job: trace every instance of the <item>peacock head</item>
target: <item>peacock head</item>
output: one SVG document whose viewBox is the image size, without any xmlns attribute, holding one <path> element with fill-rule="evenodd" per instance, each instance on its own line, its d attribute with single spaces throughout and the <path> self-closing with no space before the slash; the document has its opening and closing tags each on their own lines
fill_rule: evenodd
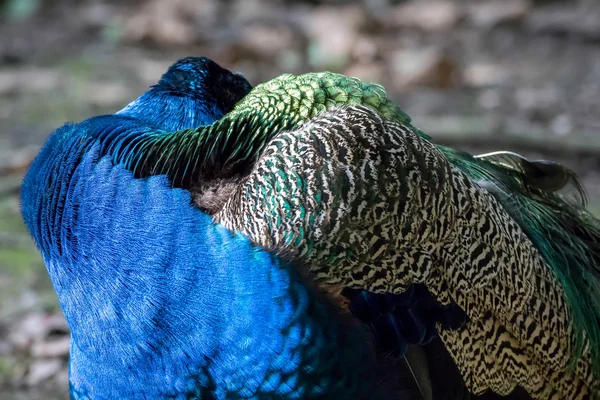
<svg viewBox="0 0 600 400">
<path fill-rule="evenodd" d="M 169 131 L 193 128 L 213 123 L 231 110 L 252 88 L 249 82 L 239 73 L 234 73 L 220 66 L 212 60 L 206 57 L 188 57 L 175 62 L 162 76 L 158 83 L 145 93 L 116 114 L 128 116 L 148 122 L 157 127 Z"/>
<path fill-rule="evenodd" d="M 220 110 L 227 112 L 253 88 L 241 73 L 234 73 L 220 66 L 212 60 L 206 57 L 186 57 L 173 64 L 153 88 L 154 90 L 176 96 L 202 98 L 214 103 Z"/>
</svg>

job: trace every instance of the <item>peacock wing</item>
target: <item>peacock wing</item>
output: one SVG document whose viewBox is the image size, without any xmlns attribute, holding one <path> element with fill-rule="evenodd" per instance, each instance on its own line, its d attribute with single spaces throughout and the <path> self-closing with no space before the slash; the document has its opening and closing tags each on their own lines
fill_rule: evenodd
<svg viewBox="0 0 600 400">
<path fill-rule="evenodd" d="M 265 148 L 250 173 L 214 218 L 229 228 L 243 233 L 266 248 L 281 249 L 305 260 L 311 267 L 310 273 L 324 286 L 339 285 L 381 293 L 401 294 L 410 284 L 423 283 L 442 305 L 457 305 L 469 318 L 463 327 L 453 330 L 438 323 L 439 333 L 472 392 L 481 393 L 488 389 L 506 395 L 518 385 L 523 386 L 534 398 L 589 398 L 599 383 L 592 373 L 590 347 L 586 337 L 580 356 L 576 351 L 577 338 L 572 309 L 556 276 L 521 228 L 492 194 L 450 163 L 442 151 L 408 125 L 390 121 L 369 107 L 355 106 L 327 112 L 296 129 L 277 133 Z"/>
</svg>

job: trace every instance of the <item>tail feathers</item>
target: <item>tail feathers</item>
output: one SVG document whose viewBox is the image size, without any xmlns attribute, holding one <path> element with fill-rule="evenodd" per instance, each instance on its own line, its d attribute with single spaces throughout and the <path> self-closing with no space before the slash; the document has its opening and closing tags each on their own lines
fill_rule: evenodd
<svg viewBox="0 0 600 400">
<path fill-rule="evenodd" d="M 469 392 L 461 375 L 454 361 L 439 338 L 436 338 L 421 349 L 427 359 L 429 375 L 429 378 L 432 383 L 432 395 L 434 400 L 466 400 L 474 398 Z"/>
<path fill-rule="evenodd" d="M 423 284 L 414 284 L 409 286 L 405 292 L 399 295 L 373 293 L 368 291 L 345 288 L 342 292 L 343 296 L 349 299 L 352 314 L 370 327 L 374 334 L 378 352 L 378 376 L 380 380 L 380 387 L 385 388 L 385 393 L 395 393 L 395 399 L 444 400 L 467 400 L 471 397 L 456 365 L 438 337 L 436 328 L 438 324 L 446 329 L 458 329 L 464 325 L 467 319 L 466 315 L 455 303 L 448 306 L 441 306 Z"/>
<path fill-rule="evenodd" d="M 404 359 L 407 368 L 411 373 L 420 392 L 424 400 L 433 400 L 433 391 L 434 391 L 430 377 L 429 370 L 429 365 L 426 354 L 421 346 L 410 346 L 405 355 Z"/>
<path fill-rule="evenodd" d="M 454 361 L 439 338 L 436 338 L 421 348 L 427 360 L 428 370 L 428 377 L 431 384 L 433 400 L 533 400 L 523 388 L 517 388 L 513 392 L 506 396 L 501 396 L 490 391 L 480 395 L 474 395 L 469 392 L 459 371 Z"/>
<path fill-rule="evenodd" d="M 472 396 L 471 399 L 476 400 L 533 400 L 529 395 L 522 387 L 518 387 L 512 392 L 506 396 L 501 396 L 492 392 L 487 392 L 482 395 L 478 396 Z"/>
</svg>

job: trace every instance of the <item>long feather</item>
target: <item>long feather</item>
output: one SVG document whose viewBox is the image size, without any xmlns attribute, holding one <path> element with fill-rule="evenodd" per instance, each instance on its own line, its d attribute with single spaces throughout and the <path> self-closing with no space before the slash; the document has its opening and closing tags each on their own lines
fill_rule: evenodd
<svg viewBox="0 0 600 400">
<path fill-rule="evenodd" d="M 410 346 L 403 358 L 408 369 L 412 375 L 421 394 L 424 400 L 433 400 L 433 393 L 431 380 L 429 378 L 429 373 L 426 354 L 422 348 L 418 346 Z"/>
</svg>

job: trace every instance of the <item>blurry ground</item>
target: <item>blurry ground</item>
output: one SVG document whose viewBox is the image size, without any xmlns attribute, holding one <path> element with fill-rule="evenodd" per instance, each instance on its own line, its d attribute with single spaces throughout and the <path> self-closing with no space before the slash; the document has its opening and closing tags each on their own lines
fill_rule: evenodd
<svg viewBox="0 0 600 400">
<path fill-rule="evenodd" d="M 407 1 L 369 0 L 360 5 L 346 1 L 271 1 L 267 0 L 209 1 L 86 1 L 0 0 L 2 11 L 0 22 L 0 399 L 66 399 L 67 329 L 43 266 L 18 216 L 18 188 L 26 166 L 49 133 L 65 121 L 76 121 L 101 113 L 115 112 L 154 83 L 172 62 L 185 55 L 207 55 L 230 69 L 240 71 L 254 84 L 284 73 L 329 69 L 383 84 L 420 127 L 439 141 L 477 153 L 506 148 L 526 155 L 556 159 L 576 169 L 588 189 L 593 211 L 600 216 L 600 6 L 595 0 L 526 2 L 521 0 Z"/>
</svg>

